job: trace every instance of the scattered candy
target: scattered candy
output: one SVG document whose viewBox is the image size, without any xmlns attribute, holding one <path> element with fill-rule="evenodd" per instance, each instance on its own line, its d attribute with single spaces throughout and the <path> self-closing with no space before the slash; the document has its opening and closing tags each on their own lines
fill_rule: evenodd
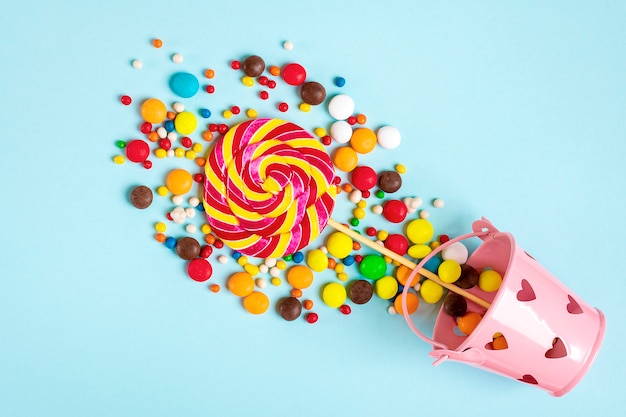
<svg viewBox="0 0 626 417">
<path fill-rule="evenodd" d="M 326 245 L 329 253 L 333 256 L 337 258 L 342 259 L 349 255 L 353 248 L 353 243 L 352 239 L 348 236 L 341 232 L 334 232 L 328 237 Z"/>
<path fill-rule="evenodd" d="M 160 123 L 164 121 L 167 113 L 165 104 L 159 100 L 155 98 L 150 98 L 145 101 L 142 105 L 141 110 L 141 115 L 143 119 L 147 122 L 154 124 Z"/>
<path fill-rule="evenodd" d="M 228 288 L 235 296 L 245 297 L 253 292 L 255 283 L 253 277 L 249 273 L 245 272 L 237 272 L 232 275 L 228 281 Z"/>
<path fill-rule="evenodd" d="M 278 311 L 281 317 L 287 321 L 292 321 L 300 317 L 302 310 L 302 305 L 298 299 L 292 296 L 284 298 L 279 302 L 278 307 Z"/>
<path fill-rule="evenodd" d="M 333 160 L 332 162 L 337 169 L 344 172 L 351 172 L 357 167 L 358 163 L 358 156 L 356 152 L 350 146 L 344 146 L 336 149 L 334 153 Z"/>
<path fill-rule="evenodd" d="M 408 238 L 412 243 L 419 244 L 423 244 L 431 240 L 434 235 L 434 229 L 431 223 L 425 219 L 417 219 L 410 222 L 407 227 L 406 234 Z"/>
<path fill-rule="evenodd" d="M 179 53 L 176 53 L 172 55 L 172 61 L 177 64 L 179 64 L 183 62 L 183 55 Z"/>
<path fill-rule="evenodd" d="M 290 268 L 287 274 L 287 279 L 290 285 L 297 289 L 301 289 L 308 288 L 312 284 L 313 280 L 313 272 L 308 267 L 301 265 L 297 265 Z"/>
<path fill-rule="evenodd" d="M 363 304 L 367 303 L 371 299 L 374 292 L 374 289 L 371 283 L 365 280 L 358 280 L 351 283 L 349 287 L 348 296 L 351 301 L 356 304 Z"/>
<path fill-rule="evenodd" d="M 183 169 L 174 169 L 167 175 L 166 182 L 166 187 L 172 194 L 177 195 L 183 195 L 190 191 L 192 187 L 193 183 L 193 178 L 191 174 L 187 171 Z"/>
<path fill-rule="evenodd" d="M 358 189 L 362 191 L 369 190 L 375 186 L 377 182 L 377 176 L 375 171 L 371 167 L 367 166 L 358 166 L 352 171 L 351 176 L 351 181 L 354 186 Z"/>
<path fill-rule="evenodd" d="M 351 127 L 346 121 L 341 120 L 333 123 L 330 128 L 330 135 L 332 139 L 341 144 L 349 142 L 353 133 Z"/>
<path fill-rule="evenodd" d="M 385 275 L 387 267 L 387 265 L 383 257 L 379 255 L 370 254 L 363 257 L 359 265 L 359 270 L 363 276 L 369 279 L 375 280 L 379 279 Z"/>
<path fill-rule="evenodd" d="M 241 68 L 245 74 L 249 77 L 257 77 L 261 75 L 265 69 L 265 61 L 261 57 L 256 55 L 253 55 L 246 58 L 243 62 Z"/>
<path fill-rule="evenodd" d="M 485 269 L 479 276 L 478 285 L 480 289 L 486 292 L 494 292 L 498 290 L 502 282 L 502 277 L 497 271 L 489 269 Z"/>
<path fill-rule="evenodd" d="M 403 314 L 402 303 L 404 299 L 406 299 L 407 314 L 412 314 L 417 311 L 419 304 L 419 299 L 416 294 L 411 292 L 407 292 L 405 298 L 404 293 L 395 298 L 393 306 L 397 313 Z"/>
<path fill-rule="evenodd" d="M 344 304 L 347 294 L 346 290 L 344 286 L 336 282 L 332 282 L 327 284 L 323 287 L 322 294 L 322 299 L 326 305 L 332 308 L 337 308 L 343 304 Z"/>
<path fill-rule="evenodd" d="M 316 82 L 310 81 L 312 82 L 305 82 L 302 86 L 300 91 L 300 95 L 304 103 L 311 105 L 319 105 L 325 100 L 326 96 L 326 91 L 322 84 Z"/>
<path fill-rule="evenodd" d="M 300 64 L 294 63 L 290 63 L 283 67 L 281 74 L 281 76 L 286 83 L 293 86 L 298 86 L 304 83 L 306 76 L 306 70 Z"/>
<path fill-rule="evenodd" d="M 135 207 L 139 209 L 145 209 L 151 205 L 153 200 L 153 194 L 151 189 L 145 186 L 141 185 L 136 187 L 130 192 L 130 198 L 131 204 Z"/>
<path fill-rule="evenodd" d="M 375 292 L 377 296 L 385 300 L 390 299 L 396 295 L 398 291 L 398 282 L 394 277 L 386 276 L 375 281 L 374 286 Z"/>
<path fill-rule="evenodd" d="M 374 150 L 377 142 L 377 138 L 375 133 L 371 129 L 367 128 L 358 128 L 352 133 L 352 137 L 350 139 L 350 144 L 355 151 L 362 154 L 367 154 Z"/>
<path fill-rule="evenodd" d="M 212 273 L 212 268 L 210 263 L 205 259 L 197 258 L 190 261 L 188 265 L 187 271 L 189 276 L 194 280 L 199 282 L 203 282 L 207 280 L 211 277 Z"/>
<path fill-rule="evenodd" d="M 339 120 L 345 120 L 353 114 L 355 106 L 353 99 L 349 96 L 345 94 L 340 94 L 333 97 L 330 101 L 328 105 L 328 110 L 330 114 L 334 119 Z"/>
<path fill-rule="evenodd" d="M 420 290 L 420 294 L 425 302 L 432 304 L 437 303 L 442 298 L 444 291 L 443 287 L 439 284 L 433 281 L 429 280 L 425 280 L 421 285 Z"/>
<path fill-rule="evenodd" d="M 407 215 L 408 210 L 405 204 L 399 200 L 388 200 L 383 206 L 383 210 L 382 214 L 389 222 L 394 223 L 400 223 L 404 221 Z"/>
<path fill-rule="evenodd" d="M 169 82 L 170 87 L 174 93 L 183 98 L 189 98 L 194 96 L 198 92 L 200 85 L 198 79 L 192 74 L 184 72 L 179 72 L 172 75 Z"/>
<path fill-rule="evenodd" d="M 254 291 L 248 295 L 244 297 L 243 301 L 243 305 L 246 310 L 247 311 L 252 314 L 262 314 L 268 310 L 270 302 L 269 299 L 265 293 Z"/>
<path fill-rule="evenodd" d="M 390 126 L 385 126 L 378 129 L 377 133 L 377 138 L 378 144 L 382 147 L 386 149 L 393 149 L 399 146 L 401 141 L 400 133 L 397 128 Z"/>
</svg>

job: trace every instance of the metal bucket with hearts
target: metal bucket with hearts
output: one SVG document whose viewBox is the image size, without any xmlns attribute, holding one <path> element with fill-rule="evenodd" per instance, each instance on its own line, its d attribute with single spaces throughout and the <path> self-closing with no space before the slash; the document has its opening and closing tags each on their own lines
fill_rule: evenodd
<svg viewBox="0 0 626 417">
<path fill-rule="evenodd" d="M 499 232 L 487 219 L 483 218 L 472 224 L 473 233 L 460 236 L 441 245 L 421 261 L 410 276 L 404 289 L 403 312 L 408 325 L 421 338 L 433 346 L 430 356 L 436 358 L 434 365 L 450 360 L 461 362 L 541 388 L 556 396 L 563 395 L 572 389 L 583 377 L 591 365 L 601 345 L 605 330 L 605 318 L 600 310 L 592 307 L 564 285 L 531 256 L 518 246 L 511 233 Z M 482 242 L 466 262 L 480 272 L 489 267 L 502 275 L 502 282 L 497 292 L 488 293 L 475 286 L 468 291 L 489 302 L 489 309 L 467 300 L 467 312 L 478 312 L 483 317 L 470 335 L 463 335 L 458 331 L 456 319 L 445 312 L 442 306 L 436 319 L 432 339 L 424 335 L 414 324 L 406 306 L 406 292 L 415 283 L 418 272 L 433 256 L 454 243 L 477 236 Z M 495 349 L 494 337 L 503 337 L 505 342 Z"/>
</svg>

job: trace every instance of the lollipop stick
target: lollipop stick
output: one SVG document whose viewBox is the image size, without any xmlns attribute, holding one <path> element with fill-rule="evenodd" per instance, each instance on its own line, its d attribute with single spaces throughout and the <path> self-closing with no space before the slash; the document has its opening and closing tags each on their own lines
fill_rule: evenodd
<svg viewBox="0 0 626 417">
<path fill-rule="evenodd" d="M 343 233 L 355 240 L 413 270 L 417 268 L 417 264 L 384 247 L 341 224 L 331 218 L 327 224 L 334 229 Z M 423 268 L 417 272 L 423 276 L 477 304 L 487 309 L 489 308 L 490 303 L 467 291 L 452 284 L 444 282 L 435 274 Z"/>
</svg>

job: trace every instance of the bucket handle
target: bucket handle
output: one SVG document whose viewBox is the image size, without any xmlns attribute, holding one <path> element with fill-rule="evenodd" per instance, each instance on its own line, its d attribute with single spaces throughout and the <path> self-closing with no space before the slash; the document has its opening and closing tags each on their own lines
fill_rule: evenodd
<svg viewBox="0 0 626 417">
<path fill-rule="evenodd" d="M 473 232 L 456 237 L 440 245 L 420 261 L 409 275 L 403 289 L 401 302 L 402 308 L 402 313 L 408 325 L 413 332 L 424 341 L 430 344 L 434 347 L 448 351 L 446 355 L 439 356 L 440 360 L 436 361 L 437 363 L 448 358 L 450 350 L 445 344 L 435 341 L 422 333 L 414 324 L 408 312 L 408 308 L 406 303 L 408 291 L 413 285 L 415 278 L 427 262 L 434 256 L 447 247 L 459 241 L 474 237 L 478 237 L 484 241 L 490 236 L 494 236 L 498 231 L 489 220 L 483 217 L 479 220 L 473 222 L 472 227 Z"/>
</svg>

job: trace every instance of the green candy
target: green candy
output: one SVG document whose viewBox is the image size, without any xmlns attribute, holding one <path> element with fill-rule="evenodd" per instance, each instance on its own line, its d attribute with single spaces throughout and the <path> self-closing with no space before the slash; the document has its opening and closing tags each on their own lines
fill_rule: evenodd
<svg viewBox="0 0 626 417">
<path fill-rule="evenodd" d="M 387 264 L 382 256 L 376 255 L 365 255 L 359 265 L 359 269 L 362 275 L 369 279 L 376 280 L 381 278 L 386 275 Z"/>
</svg>

